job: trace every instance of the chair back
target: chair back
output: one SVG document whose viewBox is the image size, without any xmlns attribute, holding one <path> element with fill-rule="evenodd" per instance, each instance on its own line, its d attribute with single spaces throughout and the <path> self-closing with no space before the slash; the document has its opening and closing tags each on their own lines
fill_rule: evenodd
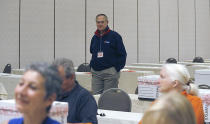
<svg viewBox="0 0 210 124">
<path fill-rule="evenodd" d="M 138 94 L 138 85 L 135 90 L 135 94 Z"/>
<path fill-rule="evenodd" d="M 3 72 L 4 73 L 9 73 L 10 75 L 11 71 L 11 64 L 7 64 L 4 69 Z"/>
<path fill-rule="evenodd" d="M 110 89 L 109 89 L 105 91 L 101 95 L 98 101 L 98 105 L 99 109 L 112 110 L 116 111 L 120 111 L 131 112 L 131 106 L 132 106 L 130 97 L 129 96 L 126 92 L 118 88 L 112 88 Z"/>
<path fill-rule="evenodd" d="M 80 65 L 79 64 L 79 68 L 78 66 L 77 72 L 90 72 L 90 67 L 89 63 L 84 63 Z"/>
</svg>

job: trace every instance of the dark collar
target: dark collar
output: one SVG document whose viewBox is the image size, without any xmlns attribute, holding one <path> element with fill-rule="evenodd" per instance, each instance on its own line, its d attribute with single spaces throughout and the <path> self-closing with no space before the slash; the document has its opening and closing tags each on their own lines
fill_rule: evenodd
<svg viewBox="0 0 210 124">
<path fill-rule="evenodd" d="M 95 35 L 99 37 L 103 36 L 110 32 L 111 31 L 108 26 L 104 29 L 106 30 L 104 32 L 101 36 L 100 33 L 100 31 L 98 30 L 95 31 Z"/>
<path fill-rule="evenodd" d="M 58 102 L 59 101 L 69 96 L 70 94 L 71 96 L 71 93 L 78 89 L 79 85 L 79 84 L 75 79 L 75 85 L 73 89 L 69 91 L 63 92 L 57 97 Z"/>
</svg>

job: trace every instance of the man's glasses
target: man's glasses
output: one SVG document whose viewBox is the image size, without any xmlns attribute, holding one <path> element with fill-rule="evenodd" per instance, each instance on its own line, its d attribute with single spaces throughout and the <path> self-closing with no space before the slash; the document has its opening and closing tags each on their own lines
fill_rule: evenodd
<svg viewBox="0 0 210 124">
<path fill-rule="evenodd" d="M 102 24 L 106 21 L 96 21 L 97 24 L 103 23 Z"/>
</svg>

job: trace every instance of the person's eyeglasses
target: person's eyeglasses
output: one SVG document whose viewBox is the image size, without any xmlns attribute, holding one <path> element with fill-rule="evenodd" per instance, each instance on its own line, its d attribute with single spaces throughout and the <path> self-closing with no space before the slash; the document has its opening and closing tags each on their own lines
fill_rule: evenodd
<svg viewBox="0 0 210 124">
<path fill-rule="evenodd" d="M 97 24 L 102 23 L 102 24 L 106 21 L 96 21 Z"/>
</svg>

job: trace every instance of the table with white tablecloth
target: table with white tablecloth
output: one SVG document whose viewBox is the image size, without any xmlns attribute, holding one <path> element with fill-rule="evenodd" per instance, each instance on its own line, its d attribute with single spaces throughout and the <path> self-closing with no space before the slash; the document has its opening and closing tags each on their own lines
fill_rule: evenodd
<svg viewBox="0 0 210 124">
<path fill-rule="evenodd" d="M 21 68 L 23 69 L 13 69 L 11 70 L 11 74 L 22 75 L 24 74 L 25 70 L 26 69 Z M 74 67 L 75 70 L 77 70 L 77 67 Z"/>
<path fill-rule="evenodd" d="M 119 87 L 128 93 L 135 93 L 135 90 L 137 86 L 137 78 L 138 76 L 151 75 L 155 73 L 152 71 L 135 71 L 126 69 L 122 69 L 124 70 L 121 70 L 121 75 L 119 81 Z M 14 89 L 19 82 L 19 81 L 22 76 L 23 75 L 9 74 L 0 73 L 0 81 L 4 86 L 5 88 L 8 93 L 8 99 L 13 99 L 14 97 Z M 76 79 L 79 83 L 82 86 L 88 90 L 91 91 L 91 84 L 92 74 L 89 72 L 76 72 Z M 18 74 L 18 70 L 16 70 L 17 72 Z M 19 70 L 22 71 L 24 70 Z"/>
<path fill-rule="evenodd" d="M 13 99 L 14 97 L 14 90 L 16 86 L 19 82 L 21 77 L 22 77 L 22 75 L 18 75 L 10 74 L 0 73 L 0 83 L 2 83 L 5 89 L 8 94 L 7 98 L 9 99 Z"/>
<path fill-rule="evenodd" d="M 163 65 L 164 64 L 156 63 L 133 63 L 130 65 L 135 66 L 143 66 L 156 67 L 162 67 Z"/>
<path fill-rule="evenodd" d="M 99 116 L 97 114 L 98 124 L 138 124 L 138 123 L 141 119 L 143 115 L 143 113 L 137 113 L 127 112 L 115 111 L 98 109 Z M 15 101 L 13 100 L 1 100 L 0 103 L 0 123 L 1 123 L 7 120 L 14 118 L 22 117 L 22 115 L 15 107 Z M 62 124 L 66 124 L 67 120 L 68 110 L 68 103 L 64 102 L 59 102 L 55 101 L 57 102 L 53 102 L 49 115 L 52 119 L 54 119 L 58 121 Z M 101 113 L 105 114 L 103 115 L 105 116 L 100 116 Z"/>
<path fill-rule="evenodd" d="M 79 84 L 88 90 L 91 91 L 91 84 L 92 74 L 89 72 L 75 72 L 76 76 L 76 80 L 80 83 Z"/>
<path fill-rule="evenodd" d="M 0 73 L 0 83 L 2 83 L 2 84 L 6 90 L 8 94 L 7 97 L 9 99 L 13 99 L 14 97 L 14 90 L 16 86 L 19 82 L 22 76 L 23 75 L 10 74 Z M 89 90 L 91 90 L 91 78 L 92 76 L 90 72 L 76 72 L 76 78 L 83 87 Z"/>
<path fill-rule="evenodd" d="M 8 98 L 8 94 L 3 84 L 1 82 L 0 85 L 0 100 L 4 100 Z"/>
<path fill-rule="evenodd" d="M 119 83 L 118 87 L 126 92 L 130 94 L 134 94 L 136 89 L 138 85 L 138 80 L 136 79 L 140 76 L 152 75 L 155 73 L 152 71 L 140 71 L 128 70 L 125 69 L 121 70 L 120 76 Z"/>
<path fill-rule="evenodd" d="M 135 90 L 137 87 L 138 82 L 137 79 L 139 76 L 152 75 L 155 73 L 152 71 L 137 71 L 125 69 L 124 69 L 122 70 L 121 71 L 119 82 L 119 86 L 118 87 L 128 93 L 135 93 Z M 91 91 L 91 82 L 92 76 L 90 72 L 76 72 L 76 78 L 80 84 L 82 86 L 88 90 Z"/>
<path fill-rule="evenodd" d="M 126 66 L 125 68 L 136 70 L 148 70 L 148 69 L 152 71 L 155 71 L 156 74 L 159 74 L 156 72 L 158 72 L 157 68 L 161 68 L 164 64 L 165 62 L 161 64 L 159 63 L 132 63 L 132 66 Z M 200 63 L 184 62 L 178 62 L 178 64 L 181 64 L 186 66 L 190 74 L 191 78 L 194 78 L 194 74 L 195 70 L 204 69 L 209 69 L 210 67 L 210 63 Z"/>
<path fill-rule="evenodd" d="M 125 112 L 117 111 L 105 110 L 99 109 L 98 112 L 99 114 L 104 113 L 105 116 L 101 116 L 99 115 L 97 116 L 98 122 L 98 124 L 138 124 L 141 119 L 143 115 L 143 113 L 139 113 Z"/>
<path fill-rule="evenodd" d="M 154 67 L 150 66 L 126 66 L 123 68 L 137 71 L 152 71 L 156 74 L 159 74 L 161 69 L 161 67 L 157 67 L 153 66 Z"/>
<path fill-rule="evenodd" d="M 11 74 L 22 75 L 24 74 L 25 70 L 26 69 L 12 69 L 11 72 Z"/>
</svg>

